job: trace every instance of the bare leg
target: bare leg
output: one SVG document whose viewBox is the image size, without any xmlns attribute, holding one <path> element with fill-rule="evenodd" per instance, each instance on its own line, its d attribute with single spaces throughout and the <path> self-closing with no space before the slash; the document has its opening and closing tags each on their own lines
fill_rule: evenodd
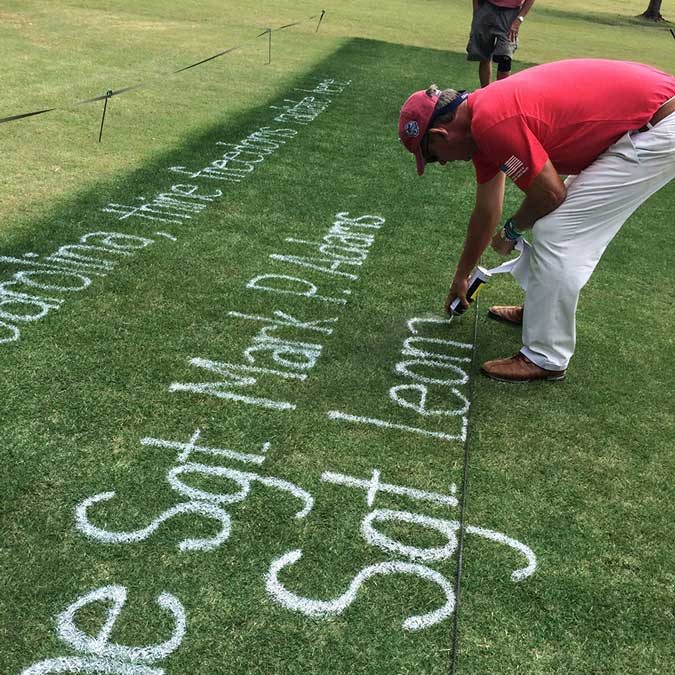
<svg viewBox="0 0 675 675">
<path fill-rule="evenodd" d="M 481 87 L 484 87 L 490 84 L 491 80 L 492 72 L 492 60 L 479 61 L 479 76 Z"/>
</svg>

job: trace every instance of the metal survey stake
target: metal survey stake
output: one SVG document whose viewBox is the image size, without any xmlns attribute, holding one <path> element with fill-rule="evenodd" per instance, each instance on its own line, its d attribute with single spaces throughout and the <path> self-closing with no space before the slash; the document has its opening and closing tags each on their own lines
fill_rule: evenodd
<svg viewBox="0 0 675 675">
<path fill-rule="evenodd" d="M 104 123 L 106 114 L 107 106 L 109 98 L 113 95 L 113 91 L 109 89 L 106 93 L 104 100 L 104 104 L 100 129 L 98 142 L 101 142 Z"/>
<path fill-rule="evenodd" d="M 326 10 L 322 10 L 321 13 L 315 32 L 316 33 L 318 33 L 319 28 L 321 24 L 323 18 L 326 12 Z"/>
</svg>

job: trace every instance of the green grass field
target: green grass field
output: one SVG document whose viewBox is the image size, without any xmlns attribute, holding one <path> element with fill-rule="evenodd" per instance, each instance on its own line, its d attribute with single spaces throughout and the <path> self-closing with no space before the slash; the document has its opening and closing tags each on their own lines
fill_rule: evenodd
<svg viewBox="0 0 675 675">
<path fill-rule="evenodd" d="M 450 673 L 473 675 L 622 673 L 663 675 L 672 669 L 673 545 L 672 257 L 674 184 L 654 196 L 625 225 L 582 294 L 578 315 L 578 349 L 565 381 L 510 388 L 477 376 L 477 362 L 517 351 L 519 332 L 484 319 L 486 303 L 518 301 L 519 290 L 511 278 L 490 283 L 475 312 L 448 324 L 441 312 L 473 199 L 471 166 L 436 167 L 420 180 L 395 134 L 399 107 L 409 93 L 430 83 L 476 88 L 477 69 L 464 58 L 471 3 L 434 0 L 320 7 L 307 2 L 215 3 L 5 0 L 0 11 L 4 74 L 0 117 L 55 106 L 60 110 L 0 126 L 4 168 L 0 196 L 0 341 L 0 385 L 3 477 L 0 504 L 0 673 L 68 672 L 142 674 Z M 635 21 L 647 0 L 540 2 L 524 23 L 516 68 L 559 58 L 593 55 L 644 61 L 672 71 L 675 43 L 665 27 Z M 69 108 L 72 103 L 165 74 L 235 45 L 242 49 L 152 86 L 111 99 L 102 143 L 97 143 L 102 103 Z M 319 14 L 328 11 L 317 34 L 316 18 L 274 33 L 271 65 L 262 31 Z M 461 594 L 456 598 L 460 507 L 465 511 Z M 241 166 L 217 164 L 244 142 L 249 149 Z M 445 414 L 421 415 L 419 378 L 428 383 L 426 409 Z M 509 188 L 507 210 L 518 204 L 519 192 Z"/>
</svg>

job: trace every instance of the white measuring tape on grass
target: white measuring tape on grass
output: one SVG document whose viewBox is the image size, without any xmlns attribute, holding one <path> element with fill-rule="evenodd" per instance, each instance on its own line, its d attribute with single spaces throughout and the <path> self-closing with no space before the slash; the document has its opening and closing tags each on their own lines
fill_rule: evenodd
<svg viewBox="0 0 675 675">
<path fill-rule="evenodd" d="M 472 300 L 480 290 L 495 274 L 510 273 L 526 292 L 528 283 L 531 246 L 524 238 L 520 238 L 516 240 L 515 249 L 520 251 L 520 255 L 501 264 L 491 269 L 486 269 L 480 266 L 475 267 L 470 277 L 466 296 L 468 301 Z M 453 314 L 462 314 L 464 310 L 458 297 L 449 304 Z"/>
</svg>

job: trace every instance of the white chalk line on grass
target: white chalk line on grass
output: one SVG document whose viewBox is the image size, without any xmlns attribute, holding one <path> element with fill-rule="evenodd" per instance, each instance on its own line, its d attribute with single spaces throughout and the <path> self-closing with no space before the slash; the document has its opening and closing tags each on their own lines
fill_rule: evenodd
<svg viewBox="0 0 675 675">
<path fill-rule="evenodd" d="M 466 532 L 470 534 L 476 534 L 487 539 L 504 544 L 519 551 L 524 555 L 528 562 L 526 567 L 516 570 L 511 573 L 511 579 L 515 582 L 519 582 L 533 575 L 536 570 L 537 564 L 536 557 L 531 548 L 524 544 L 501 533 L 475 526 L 467 525 Z"/>
<path fill-rule="evenodd" d="M 164 668 L 153 668 L 139 664 L 132 664 L 124 662 L 117 662 L 111 659 L 95 657 L 61 657 L 42 661 L 22 671 L 20 675 L 44 675 L 60 673 L 90 673 L 100 675 L 164 675 Z"/>
<path fill-rule="evenodd" d="M 145 437 L 140 440 L 141 445 L 148 446 L 173 449 L 182 451 L 177 456 L 177 461 L 181 462 L 185 462 L 193 452 L 201 453 L 208 456 L 223 457 L 240 461 L 244 463 L 261 464 L 265 461 L 265 456 L 251 453 L 243 453 L 227 449 L 217 448 L 195 445 L 201 433 L 198 429 L 188 443 L 184 443 L 155 438 Z M 269 442 L 263 445 L 262 453 L 266 452 L 269 447 Z"/>
</svg>

